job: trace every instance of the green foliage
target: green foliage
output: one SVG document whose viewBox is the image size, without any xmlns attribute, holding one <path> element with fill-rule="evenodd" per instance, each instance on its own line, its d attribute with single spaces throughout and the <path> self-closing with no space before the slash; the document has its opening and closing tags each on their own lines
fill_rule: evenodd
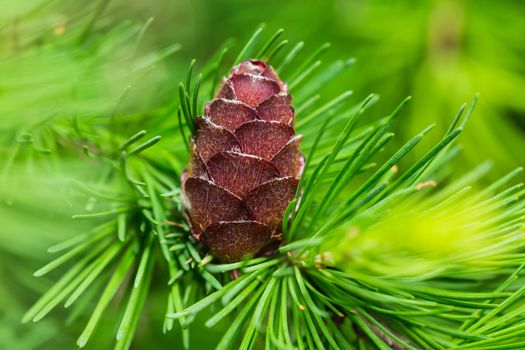
<svg viewBox="0 0 525 350">
<path fill-rule="evenodd" d="M 330 253 L 353 245 L 355 240 L 341 244 L 351 226 L 359 223 L 362 230 L 374 225 L 390 211 L 396 213 L 393 222 L 399 225 L 415 226 L 408 219 L 421 209 L 433 211 L 447 221 L 466 189 L 465 184 L 487 172 L 485 166 L 451 183 L 440 191 L 429 193 L 427 187 L 435 186 L 452 150 L 451 144 L 463 129 L 474 108 L 475 100 L 465 113 L 463 106 L 440 142 L 430 148 L 422 158 L 404 172 L 392 171 L 393 167 L 417 145 L 432 126 L 426 128 L 402 147 L 365 180 L 355 182 L 357 173 L 392 139 L 387 130 L 399 116 L 405 101 L 390 115 L 370 125 L 361 125 L 361 132 L 354 130 L 360 117 L 374 99 L 372 95 L 340 117 L 331 118 L 321 127 L 298 116 L 298 131 L 318 136 L 311 147 L 305 144 L 304 151 L 309 155 L 297 199 L 290 204 L 291 221 L 285 216 L 283 236 L 287 243 L 278 250 L 284 255 L 251 265 L 214 266 L 213 271 L 240 269 L 241 277 L 182 312 L 168 315 L 175 318 L 196 314 L 221 300 L 223 307 L 207 320 L 209 328 L 238 308 L 236 316 L 217 347 L 223 349 L 239 347 L 243 349 L 256 347 L 259 333 L 267 334 L 263 337 L 266 348 L 351 348 L 365 344 L 382 349 L 397 348 L 474 348 L 516 344 L 521 335 L 519 326 L 507 332 L 500 329 L 506 321 L 496 321 L 491 326 L 479 327 L 487 320 L 497 316 L 507 305 L 515 310 L 508 320 L 520 323 L 521 291 L 517 282 L 523 262 L 521 234 L 517 233 L 523 224 L 523 202 L 519 201 L 521 184 L 504 191 L 499 188 L 512 178 L 508 176 L 489 189 L 463 203 L 464 209 L 454 213 L 458 220 L 467 220 L 465 230 L 477 244 L 469 241 L 470 249 L 427 264 L 421 263 L 422 252 L 404 260 L 403 255 L 410 251 L 410 246 L 404 246 L 401 252 L 384 257 L 384 261 L 376 262 L 386 249 L 367 254 L 359 251 L 366 247 L 366 241 L 353 249 L 362 254 L 357 262 L 341 253 L 335 261 Z M 419 263 L 416 275 L 404 279 L 401 269 Z M 326 141 L 328 151 L 318 156 L 318 140 Z M 443 233 L 443 227 L 434 227 L 429 223 L 420 225 L 423 230 L 436 230 Z M 384 236 L 388 234 L 391 222 L 387 222 L 377 230 Z M 317 107 L 329 116 L 336 105 L 328 107 Z M 425 231 L 417 231 L 418 235 L 427 235 Z M 372 266 L 380 270 L 367 272 Z"/>
<path fill-rule="evenodd" d="M 191 61 L 180 85 L 168 84 L 159 96 L 148 100 L 144 94 L 151 90 L 141 77 L 178 48 L 177 44 L 150 54 L 137 49 L 151 21 L 140 26 L 100 33 L 95 20 L 106 2 L 101 2 L 80 30 L 68 33 L 62 43 L 72 50 L 62 50 L 56 42 L 28 49 L 28 54 L 43 60 L 39 70 L 31 64 L 31 79 L 64 79 L 65 85 L 53 83 L 48 97 L 29 87 L 16 90 L 17 75 L 24 73 L 23 65 L 16 64 L 16 55 L 1 64 L 15 70 L 2 88 L 22 94 L 6 95 L 5 114 L 16 112 L 19 119 L 2 124 L 1 218 L 7 228 L 29 229 L 22 222 L 32 215 L 31 232 L 43 240 L 33 244 L 56 242 L 68 230 L 70 238 L 47 249 L 55 257 L 38 269 L 26 284 L 34 291 L 47 290 L 26 313 L 22 321 L 40 321 L 62 303 L 83 326 L 76 344 L 83 348 L 113 328 L 116 349 L 129 349 L 150 304 L 162 297 L 162 311 L 155 310 L 165 332 L 181 332 L 182 345 L 187 348 L 200 341 L 189 332 L 196 327 L 220 328 L 217 348 L 380 349 L 487 349 L 520 347 L 524 340 L 522 269 L 525 263 L 522 230 L 525 207 L 521 185 L 510 185 L 520 168 L 480 191 L 470 189 L 490 168 L 484 164 L 460 178 L 450 171 L 449 163 L 459 151 L 454 143 L 474 110 L 476 97 L 467 110 L 464 105 L 431 147 L 421 147 L 434 125 L 423 127 L 400 148 L 388 146 L 395 138 L 391 131 L 404 115 L 409 98 L 383 118 L 368 118 L 378 99 L 374 93 L 358 102 L 349 90 L 332 97 L 325 88 L 354 64 L 353 58 L 324 63 L 329 44 L 316 48 L 282 39 L 282 29 L 268 35 L 261 26 L 235 53 L 228 42 L 207 62 Z M 194 120 L 232 64 L 251 57 L 267 59 L 289 85 L 296 109 L 298 133 L 303 134 L 306 163 L 298 192 L 283 221 L 284 242 L 275 255 L 229 264 L 216 264 L 189 233 L 180 200 L 180 179 L 188 160 L 189 138 L 194 131 Z M 17 245 L 10 233 L 0 232 L 11 244 L 0 244 L 6 262 L 11 257 L 43 261 L 29 256 L 25 234 Z M 59 99 L 75 89 L 90 87 L 78 98 L 65 98 L 59 109 L 43 113 L 52 99 Z M 49 321 L 31 339 L 59 337 L 55 322 Z M 114 91 L 102 77 L 109 74 L 118 85 Z M 408 158 L 417 147 L 424 148 L 421 158 Z M 114 59 L 120 48 L 127 60 Z M 74 84 L 64 77 L 74 75 L 80 81 Z M 34 97 L 35 104 L 24 103 L 26 95 Z M 26 275 L 27 265 L 13 274 Z M 47 51 L 55 59 L 45 61 Z M 74 64 L 67 64 L 72 51 Z"/>
</svg>

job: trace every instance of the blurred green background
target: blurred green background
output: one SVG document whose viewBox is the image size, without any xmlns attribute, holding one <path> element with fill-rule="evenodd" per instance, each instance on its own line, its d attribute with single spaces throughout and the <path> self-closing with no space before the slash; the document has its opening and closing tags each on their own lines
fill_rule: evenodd
<svg viewBox="0 0 525 350">
<path fill-rule="evenodd" d="M 399 143 L 430 123 L 437 122 L 442 131 L 463 101 L 469 101 L 478 91 L 481 97 L 473 120 L 461 142 L 466 145 L 463 158 L 468 168 L 488 158 L 495 160 L 501 172 L 525 161 L 523 137 L 525 106 L 525 37 L 525 3 L 518 1 L 345 1 L 206 1 L 199 0 L 190 2 L 178 1 L 167 9 L 153 2 L 134 1 L 135 5 L 126 5 L 122 12 L 130 11 L 138 18 L 146 12 L 156 18 L 152 26 L 153 40 L 158 45 L 179 41 L 184 47 L 180 57 L 206 60 L 227 37 L 246 39 L 258 24 L 264 22 L 271 30 L 283 27 L 290 42 L 305 41 L 305 51 L 312 51 L 324 41 L 332 44 L 326 60 L 355 57 L 358 63 L 328 91 L 327 95 L 334 95 L 344 88 L 353 90 L 358 100 L 371 92 L 380 94 L 381 102 L 375 112 L 380 116 L 388 114 L 406 95 L 413 95 L 408 114 L 398 126 Z M 435 132 L 435 138 L 429 137 L 428 144 L 436 141 L 440 132 Z"/>
<path fill-rule="evenodd" d="M 172 104 L 176 98 L 178 81 L 184 78 L 188 64 L 193 57 L 202 65 L 231 37 L 238 49 L 262 21 L 272 31 L 282 27 L 291 43 L 305 40 L 304 52 L 312 52 L 324 42 L 331 42 L 331 48 L 323 59 L 330 60 L 357 57 L 357 63 L 346 73 L 324 89 L 322 98 L 330 98 L 347 89 L 354 90 L 356 102 L 373 91 L 381 95 L 381 100 L 372 112 L 377 118 L 386 115 L 408 94 L 414 97 L 397 126 L 397 142 L 401 144 L 428 124 L 436 122 L 438 127 L 426 142 L 434 143 L 462 103 L 480 92 L 479 104 L 460 142 L 464 150 L 454 165 L 466 171 L 487 158 L 494 161 L 494 178 L 525 162 L 525 1 L 363 1 L 337 0 L 311 1 L 175 0 L 121 0 L 90 2 L 75 0 L 1 0 L 0 6 L 0 207 L 0 349 L 59 349 L 72 347 L 85 322 L 82 314 L 57 311 L 41 323 L 22 325 L 20 321 L 24 312 L 51 281 L 32 278 L 32 272 L 49 260 L 46 248 L 86 229 L 69 218 L 82 205 L 66 194 L 63 174 L 85 174 L 93 170 L 74 154 L 61 158 L 58 172 L 46 151 L 54 146 L 45 130 L 33 135 L 30 147 L 24 134 L 51 119 L 88 116 L 104 118 L 115 112 L 154 115 L 156 110 Z M 134 348 L 168 348 L 178 345 L 177 334 L 161 335 L 164 295 L 159 287 L 149 300 Z M 97 340 L 88 345 L 92 348 L 110 348 L 116 320 L 107 319 L 107 327 L 98 330 Z M 200 329 L 193 345 L 205 347 L 206 341 L 214 341 L 217 330 Z M 143 30 L 150 17 L 155 19 Z"/>
</svg>

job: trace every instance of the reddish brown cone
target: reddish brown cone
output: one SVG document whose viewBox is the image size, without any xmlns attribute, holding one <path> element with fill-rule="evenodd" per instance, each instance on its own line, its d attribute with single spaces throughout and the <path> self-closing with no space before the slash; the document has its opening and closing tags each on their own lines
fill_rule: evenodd
<svg viewBox="0 0 525 350">
<path fill-rule="evenodd" d="M 233 69 L 229 78 L 224 80 L 215 99 L 206 105 L 205 116 L 197 118 L 197 130 L 192 142 L 191 159 L 187 172 L 183 176 L 183 197 L 194 236 L 207 246 L 213 255 L 223 262 L 237 261 L 246 256 L 254 256 L 281 234 L 281 223 L 285 210 L 295 194 L 303 165 L 303 158 L 298 149 L 301 137 L 296 134 L 293 126 L 294 112 L 286 84 L 280 80 L 274 70 L 263 61 L 252 60 L 241 63 Z"/>
</svg>

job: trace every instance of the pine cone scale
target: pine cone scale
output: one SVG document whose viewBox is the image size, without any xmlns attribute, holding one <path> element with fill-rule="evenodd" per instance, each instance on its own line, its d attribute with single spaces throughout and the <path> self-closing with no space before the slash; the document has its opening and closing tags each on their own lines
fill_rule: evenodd
<svg viewBox="0 0 525 350">
<path fill-rule="evenodd" d="M 254 108 L 271 96 L 280 93 L 280 87 L 275 81 L 268 78 L 251 74 L 236 74 L 231 79 L 233 88 L 235 91 L 237 98 L 241 101 Z"/>
<path fill-rule="evenodd" d="M 233 131 L 244 123 L 253 120 L 257 119 L 257 112 L 252 108 L 243 102 L 235 100 L 217 99 L 206 106 L 206 116 L 209 118 L 215 123 L 231 131 Z"/>
<path fill-rule="evenodd" d="M 201 178 L 191 177 L 186 180 L 185 187 L 185 192 L 187 199 L 188 206 L 192 214 L 192 220 L 199 230 L 203 230 L 212 223 L 222 221 L 235 221 L 248 220 L 253 216 L 241 198 L 208 180 Z"/>
<path fill-rule="evenodd" d="M 282 221 L 283 214 L 290 201 L 294 198 L 299 179 L 292 177 L 284 177 L 271 180 L 255 188 L 246 195 L 244 200 L 254 219 L 272 227 L 278 226 Z"/>
<path fill-rule="evenodd" d="M 199 130 L 199 132 L 195 140 L 196 149 L 200 157 L 204 163 L 207 163 L 212 157 L 218 153 L 229 151 L 234 152 L 241 152 L 241 147 L 237 138 L 233 133 L 222 127 L 214 124 L 206 118 L 198 118 L 197 123 Z"/>
<path fill-rule="evenodd" d="M 281 93 L 276 95 L 271 96 L 259 105 L 256 110 L 258 117 L 263 120 L 267 120 L 276 121 L 287 124 L 291 124 L 293 121 L 294 113 L 293 109 L 291 105 L 291 96 L 285 93 Z"/>
<path fill-rule="evenodd" d="M 207 164 L 208 173 L 214 182 L 239 196 L 243 197 L 249 191 L 263 183 L 279 176 L 279 172 L 276 166 L 270 162 L 260 157 L 240 153 L 226 152 L 222 152 L 211 158 Z"/>
<path fill-rule="evenodd" d="M 272 163 L 277 167 L 282 176 L 290 176 L 300 178 L 302 173 L 302 169 L 304 165 L 304 160 L 302 155 L 299 150 L 300 143 L 302 139 L 302 135 L 297 135 L 288 141 L 288 143 L 271 159 Z"/>
<path fill-rule="evenodd" d="M 291 126 L 277 122 L 274 122 L 259 120 L 249 122 L 245 123 L 236 130 L 235 134 L 243 152 L 249 154 L 255 155 L 267 159 L 272 159 L 288 142 L 295 132 Z"/>
<path fill-rule="evenodd" d="M 254 221 L 242 221 L 238 222 L 220 222 L 210 225 L 204 232 L 201 237 L 202 242 L 212 250 L 213 254 L 225 262 L 240 261 L 248 252 L 257 252 L 264 248 L 271 240 L 272 234 L 272 230 L 267 225 Z"/>
</svg>

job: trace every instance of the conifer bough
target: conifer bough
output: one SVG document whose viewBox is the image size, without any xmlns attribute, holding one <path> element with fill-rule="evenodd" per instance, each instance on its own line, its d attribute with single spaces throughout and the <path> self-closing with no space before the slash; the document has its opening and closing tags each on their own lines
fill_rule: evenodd
<svg viewBox="0 0 525 350">
<path fill-rule="evenodd" d="M 187 171 L 183 176 L 183 201 L 186 206 L 193 235 L 206 246 L 219 259 L 224 262 L 238 261 L 245 256 L 253 256 L 278 243 L 284 212 L 295 195 L 304 162 L 303 157 L 299 151 L 300 135 L 295 135 L 294 124 L 294 111 L 286 84 L 280 80 L 272 67 L 259 60 L 249 60 L 241 63 L 232 70 L 230 77 L 224 80 L 215 98 L 205 107 L 205 116 L 197 118 L 196 133 L 192 140 L 191 160 Z"/>
</svg>

